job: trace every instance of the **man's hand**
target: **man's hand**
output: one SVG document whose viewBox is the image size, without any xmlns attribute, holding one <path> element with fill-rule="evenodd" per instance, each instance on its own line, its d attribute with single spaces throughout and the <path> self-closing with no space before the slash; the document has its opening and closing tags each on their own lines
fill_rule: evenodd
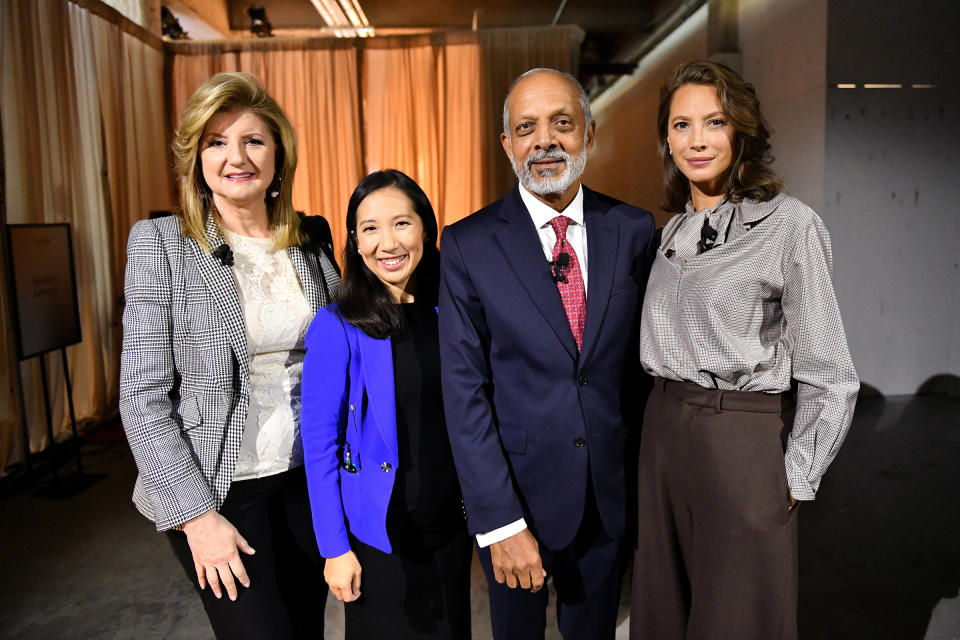
<svg viewBox="0 0 960 640">
<path fill-rule="evenodd" d="M 506 583 L 508 587 L 513 588 L 521 587 L 535 593 L 542 588 L 547 573 L 543 568 L 537 542 L 528 528 L 502 541 L 491 544 L 490 550 L 495 580 L 499 583 Z"/>
<path fill-rule="evenodd" d="M 360 597 L 361 577 L 362 570 L 357 558 L 353 551 L 349 551 L 339 556 L 325 560 L 324 577 L 332 593 L 343 602 L 352 602 Z"/>
<path fill-rule="evenodd" d="M 255 552 L 232 524 L 215 510 L 211 510 L 183 524 L 182 530 L 185 534 L 193 556 L 199 584 L 203 590 L 208 583 L 216 598 L 222 598 L 221 581 L 231 600 L 235 601 L 237 597 L 237 589 L 234 577 L 245 587 L 250 587 L 250 582 L 237 549 L 251 556 Z"/>
</svg>

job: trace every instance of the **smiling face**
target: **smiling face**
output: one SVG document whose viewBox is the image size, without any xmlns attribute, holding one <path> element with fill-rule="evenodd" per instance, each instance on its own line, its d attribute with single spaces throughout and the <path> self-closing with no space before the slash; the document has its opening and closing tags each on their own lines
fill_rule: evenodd
<svg viewBox="0 0 960 640">
<path fill-rule="evenodd" d="M 563 76 L 547 72 L 539 72 L 524 78 L 513 89 L 507 99 L 508 133 L 501 134 L 502 145 L 518 177 L 525 188 L 547 204 L 562 209 L 572 200 L 579 187 L 579 179 L 585 167 L 588 153 L 592 148 L 595 125 L 586 123 L 577 88 Z"/>
<path fill-rule="evenodd" d="M 214 114 L 208 121 L 201 139 L 201 162 L 203 178 L 213 194 L 214 202 L 220 212 L 234 208 L 265 208 L 266 192 L 275 177 L 277 145 L 265 122 L 258 116 L 248 111 L 231 111 Z"/>
<path fill-rule="evenodd" d="M 413 204 L 404 192 L 395 187 L 386 187 L 369 194 L 357 207 L 357 223 L 355 231 L 358 250 L 366 266 L 387 288 L 398 302 L 408 302 L 414 300 L 414 283 L 412 277 L 423 256 L 426 235 L 422 221 L 415 211 Z"/>
<path fill-rule="evenodd" d="M 716 90 L 712 85 L 686 84 L 677 89 L 673 94 L 667 126 L 667 140 L 676 166 L 689 181 L 693 206 L 697 210 L 715 206 L 724 196 L 727 173 L 733 161 L 734 153 L 735 130 L 724 113 Z"/>
</svg>

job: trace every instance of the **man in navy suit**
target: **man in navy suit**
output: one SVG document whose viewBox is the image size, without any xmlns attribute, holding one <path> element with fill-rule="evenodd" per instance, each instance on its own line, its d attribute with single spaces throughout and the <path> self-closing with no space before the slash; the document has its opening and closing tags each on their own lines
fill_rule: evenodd
<svg viewBox="0 0 960 640">
<path fill-rule="evenodd" d="M 651 214 L 585 188 L 579 182 L 593 144 L 595 129 L 587 97 L 574 77 L 551 69 L 533 69 L 517 78 L 504 104 L 502 145 L 521 183 L 505 197 L 445 229 L 442 238 L 442 275 L 439 316 L 446 418 L 471 533 L 476 534 L 480 558 L 488 578 L 494 638 L 543 638 L 548 591 L 541 590 L 546 575 L 552 575 L 558 598 L 559 627 L 564 638 L 613 638 L 625 559 L 628 503 L 625 464 L 628 429 L 639 429 L 639 363 L 636 343 L 638 312 L 653 250 L 654 222 Z"/>
</svg>

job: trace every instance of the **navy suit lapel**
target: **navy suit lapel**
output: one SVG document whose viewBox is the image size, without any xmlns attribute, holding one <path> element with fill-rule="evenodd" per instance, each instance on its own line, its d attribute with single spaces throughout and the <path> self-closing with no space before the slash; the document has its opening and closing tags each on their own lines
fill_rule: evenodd
<svg viewBox="0 0 960 640">
<path fill-rule="evenodd" d="M 584 221 L 587 233 L 588 271 L 588 284 L 584 333 L 581 355 L 585 360 L 598 339 L 606 311 L 612 286 L 619 244 L 619 230 L 617 226 L 607 221 L 593 192 L 584 187 Z"/>
<path fill-rule="evenodd" d="M 396 418 L 396 399 L 391 342 L 389 338 L 376 340 L 357 328 L 360 359 L 365 389 L 383 441 L 394 454 L 398 453 Z"/>
<path fill-rule="evenodd" d="M 548 324 L 574 359 L 578 357 L 577 349 L 558 290 L 552 278 L 537 231 L 521 198 L 517 187 L 505 198 L 501 211 L 505 224 L 496 232 L 495 236 L 505 256 L 507 262 Z M 587 319 L 589 323 L 589 305 Z"/>
<path fill-rule="evenodd" d="M 187 241 L 193 252 L 200 273 L 214 302 L 215 307 L 226 329 L 243 377 L 249 376 L 249 363 L 247 353 L 246 333 L 244 319 L 236 286 L 231 267 L 223 265 L 220 260 L 212 256 L 210 252 L 204 250 L 196 241 Z M 224 243 L 223 236 L 212 216 L 208 216 L 206 227 L 208 241 L 212 250 Z"/>
</svg>

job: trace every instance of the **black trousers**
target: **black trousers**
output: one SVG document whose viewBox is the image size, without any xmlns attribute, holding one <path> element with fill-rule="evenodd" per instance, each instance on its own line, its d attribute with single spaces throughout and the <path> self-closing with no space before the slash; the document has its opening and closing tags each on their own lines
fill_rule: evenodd
<svg viewBox="0 0 960 640">
<path fill-rule="evenodd" d="M 657 380 L 646 407 L 639 458 L 638 543 L 635 554 L 631 606 L 631 640 L 795 640 L 797 636 L 797 510 L 790 511 L 784 458 L 784 442 L 793 424 L 794 402 L 791 395 L 709 390 L 692 384 Z"/>
<path fill-rule="evenodd" d="M 323 575 L 323 561 L 317 549 L 313 530 L 304 469 L 300 467 L 274 476 L 234 482 L 220 511 L 238 530 L 256 551 L 254 555 L 240 554 L 251 583 L 250 589 L 238 585 L 238 599 L 231 602 L 224 590 L 222 599 L 217 599 L 209 587 L 199 590 L 192 554 L 184 533 L 176 531 L 166 532 L 169 542 L 190 581 L 198 592 L 217 638 L 224 640 L 274 640 L 322 638 L 327 587 Z"/>
<path fill-rule="evenodd" d="M 360 541 L 351 535 L 350 542 L 362 569 L 360 598 L 344 605 L 346 640 L 377 640 L 393 638 L 407 640 L 471 640 L 470 605 L 470 567 L 472 559 L 472 543 L 464 525 L 440 544 L 425 545 L 422 537 L 412 533 L 403 537 L 390 534 L 394 553 L 387 554 Z"/>
<path fill-rule="evenodd" d="M 563 549 L 554 551 L 547 548 L 538 540 L 542 563 L 557 593 L 557 615 L 559 631 L 566 640 L 613 640 L 616 634 L 616 623 L 621 587 L 627 556 L 623 540 L 609 536 L 603 528 L 596 505 L 591 484 L 587 488 L 587 498 L 582 522 L 574 541 Z M 488 582 L 493 636 L 495 640 L 535 640 L 544 638 L 549 591 L 546 587 L 534 593 L 519 587 L 514 589 L 495 581 L 489 548 L 478 549 L 478 556 Z"/>
</svg>

